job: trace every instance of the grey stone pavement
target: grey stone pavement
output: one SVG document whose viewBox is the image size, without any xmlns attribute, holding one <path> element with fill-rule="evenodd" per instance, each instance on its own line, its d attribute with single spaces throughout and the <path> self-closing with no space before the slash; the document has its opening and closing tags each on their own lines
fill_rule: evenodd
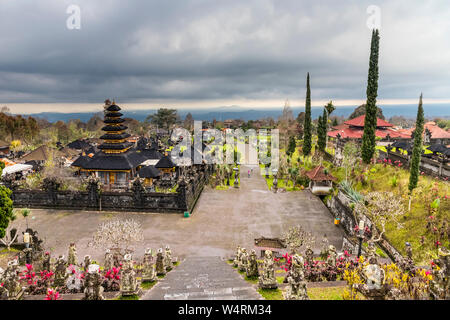
<svg viewBox="0 0 450 320">
<path fill-rule="evenodd" d="M 143 300 L 258 300 L 262 299 L 253 286 L 241 278 L 239 274 L 229 265 L 219 257 L 189 257 L 175 269 L 167 274 L 165 278 L 161 279 L 154 287 L 141 298 Z"/>
<path fill-rule="evenodd" d="M 67 255 L 69 243 L 74 241 L 77 245 L 78 259 L 82 260 L 85 254 L 89 254 L 97 261 L 103 262 L 104 251 L 86 246 L 99 224 L 114 218 L 132 218 L 142 223 L 144 234 L 144 242 L 136 247 L 135 257 L 140 260 L 146 247 L 155 249 L 170 244 L 174 256 L 182 259 L 187 257 L 204 256 L 228 257 L 232 255 L 237 245 L 252 249 L 255 238 L 262 236 L 269 237 L 279 237 L 290 227 L 299 224 L 316 235 L 316 249 L 319 249 L 323 234 L 326 234 L 331 243 L 341 250 L 343 231 L 333 224 L 333 217 L 323 203 L 308 191 L 288 192 L 275 194 L 268 190 L 264 179 L 259 173 L 259 167 L 254 168 L 251 179 L 247 178 L 247 166 L 241 169 L 241 185 L 240 189 L 214 190 L 206 186 L 190 218 L 185 218 L 180 214 L 95 212 L 58 210 L 41 210 L 33 209 L 28 221 L 31 228 L 37 230 L 44 239 L 46 249 L 51 251 L 53 257 L 60 254 Z M 18 218 L 13 225 L 19 228 L 20 233 L 25 229 L 25 221 L 18 213 Z"/>
</svg>

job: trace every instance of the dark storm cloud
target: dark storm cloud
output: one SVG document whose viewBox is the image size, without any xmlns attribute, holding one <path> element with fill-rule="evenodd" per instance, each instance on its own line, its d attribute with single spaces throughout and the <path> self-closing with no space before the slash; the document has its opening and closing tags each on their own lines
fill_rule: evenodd
<svg viewBox="0 0 450 320">
<path fill-rule="evenodd" d="M 142 101 L 154 99 L 174 99 L 187 100 L 247 98 L 252 99 L 271 99 L 298 98 L 303 96 L 306 71 L 311 73 L 314 99 L 364 99 L 367 74 L 370 39 L 370 30 L 365 26 L 368 15 L 366 10 L 369 5 L 379 5 L 381 12 L 380 98 L 414 98 L 423 90 L 429 98 L 448 98 L 450 74 L 450 46 L 446 36 L 450 30 L 450 10 L 446 1 L 388 1 L 274 1 L 265 0 L 235 1 L 99 1 L 1 0 L 0 5 L 0 102 L 99 102 L 105 97 L 117 97 L 129 101 Z M 66 25 L 66 9 L 71 3 L 81 7 L 81 30 L 67 30 Z"/>
</svg>

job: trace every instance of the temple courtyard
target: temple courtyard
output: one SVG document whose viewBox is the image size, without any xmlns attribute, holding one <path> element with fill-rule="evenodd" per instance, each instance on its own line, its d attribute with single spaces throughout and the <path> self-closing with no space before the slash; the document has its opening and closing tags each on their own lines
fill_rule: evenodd
<svg viewBox="0 0 450 320">
<path fill-rule="evenodd" d="M 241 167 L 241 185 L 239 189 L 215 190 L 206 186 L 198 201 L 192 215 L 187 219 L 180 214 L 141 213 L 47 210 L 33 209 L 28 221 L 30 227 L 39 232 L 39 236 L 44 240 L 44 247 L 52 252 L 53 257 L 60 254 L 67 255 L 68 247 L 71 242 L 76 242 L 79 259 L 89 253 L 94 260 L 103 261 L 104 251 L 87 246 L 98 225 L 114 218 L 134 219 L 142 223 L 145 241 L 135 248 L 135 256 L 139 259 L 143 256 L 145 248 L 158 248 L 170 245 L 174 257 L 180 259 L 197 256 L 228 257 L 233 254 L 237 245 L 254 249 L 254 239 L 261 237 L 281 237 L 291 226 L 300 225 L 306 230 L 312 232 L 316 238 L 316 251 L 320 249 L 322 237 L 325 233 L 330 241 L 339 251 L 342 245 L 343 232 L 333 224 L 333 217 L 321 200 L 311 194 L 308 190 L 295 192 L 275 193 L 269 191 L 263 178 L 257 171 L 257 166 L 253 171 L 251 178 L 247 178 L 247 167 Z M 25 219 L 18 214 L 18 218 L 13 224 L 21 230 L 25 229 Z"/>
</svg>

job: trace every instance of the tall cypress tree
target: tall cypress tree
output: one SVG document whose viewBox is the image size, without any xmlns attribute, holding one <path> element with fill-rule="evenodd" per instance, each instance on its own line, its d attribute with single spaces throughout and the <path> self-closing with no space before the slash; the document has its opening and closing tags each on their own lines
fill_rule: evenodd
<svg viewBox="0 0 450 320">
<path fill-rule="evenodd" d="M 324 107 L 323 114 L 320 118 L 319 116 L 318 131 L 318 146 L 319 150 L 325 152 L 327 135 L 327 123 L 328 119 L 327 115 L 327 111 Z"/>
<path fill-rule="evenodd" d="M 372 34 L 370 59 L 369 68 L 367 88 L 366 92 L 367 96 L 364 130 L 362 142 L 362 157 L 364 162 L 369 164 L 375 152 L 375 148 L 376 144 L 375 140 L 376 136 L 375 137 L 377 118 L 377 111 L 376 102 L 378 87 L 378 79 L 379 75 L 378 70 L 379 44 L 379 30 L 373 30 Z"/>
<path fill-rule="evenodd" d="M 303 152 L 304 156 L 306 156 L 310 155 L 312 147 L 312 142 L 311 121 L 311 99 L 310 82 L 310 78 L 309 73 L 308 71 L 307 78 L 307 89 L 305 106 L 305 110 L 304 131 Z"/>
<path fill-rule="evenodd" d="M 417 187 L 419 174 L 419 167 L 421 159 L 424 125 L 424 112 L 422 104 L 422 95 L 421 93 L 418 109 L 416 121 L 416 126 L 414 131 L 413 140 L 414 138 L 414 143 L 411 162 L 410 169 L 409 187 L 410 195 L 413 190 Z"/>
</svg>

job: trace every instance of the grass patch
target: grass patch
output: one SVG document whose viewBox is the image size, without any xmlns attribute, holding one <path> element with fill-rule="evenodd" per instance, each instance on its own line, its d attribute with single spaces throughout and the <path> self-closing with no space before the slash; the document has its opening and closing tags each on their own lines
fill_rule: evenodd
<svg viewBox="0 0 450 320">
<path fill-rule="evenodd" d="M 255 284 L 259 283 L 258 282 L 258 277 L 251 277 L 245 276 L 245 280 L 250 283 Z"/>
<path fill-rule="evenodd" d="M 10 248 L 10 250 L 7 249 L 7 248 L 3 248 L 5 249 L 0 250 L 0 254 L 6 254 L 11 253 L 20 252 L 20 250 L 14 248 Z"/>
<path fill-rule="evenodd" d="M 345 287 L 325 287 L 323 288 L 317 287 L 313 288 L 308 288 L 308 295 L 311 301 L 312 300 L 343 300 L 343 294 L 345 290 Z"/>
<path fill-rule="evenodd" d="M 258 293 L 266 300 L 283 300 L 283 296 L 282 292 L 279 288 L 275 289 L 260 289 L 262 288 L 258 289 Z"/>
<path fill-rule="evenodd" d="M 284 278 L 286 277 L 282 276 L 280 277 L 276 277 L 277 283 L 279 284 L 283 284 Z"/>
<path fill-rule="evenodd" d="M 158 281 L 152 281 L 150 282 L 142 282 L 141 284 L 141 288 L 144 290 L 148 290 L 152 288 L 157 282 Z"/>
<path fill-rule="evenodd" d="M 174 266 L 178 266 L 180 263 L 181 262 L 177 261 L 173 263 Z"/>
<path fill-rule="evenodd" d="M 119 300 L 138 300 L 140 299 L 138 295 L 132 295 L 130 296 L 120 296 L 116 299 Z"/>
<path fill-rule="evenodd" d="M 166 274 L 162 275 L 158 275 L 156 276 L 160 279 L 163 279 L 166 275 Z"/>
</svg>

